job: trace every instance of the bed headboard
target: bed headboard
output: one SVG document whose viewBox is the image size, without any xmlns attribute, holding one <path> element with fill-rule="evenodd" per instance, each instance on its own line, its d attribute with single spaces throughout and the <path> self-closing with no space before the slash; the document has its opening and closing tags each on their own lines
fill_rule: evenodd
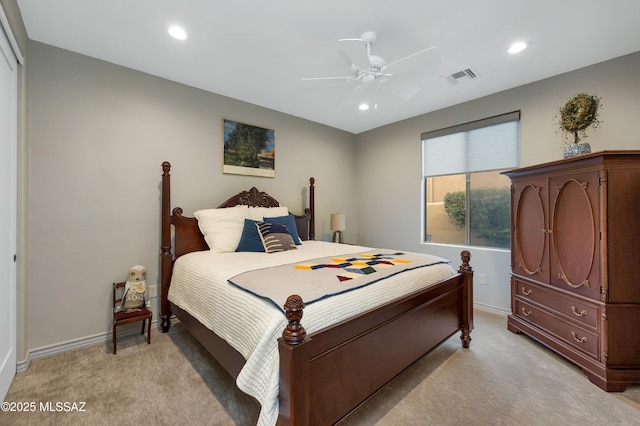
<svg viewBox="0 0 640 426">
<path fill-rule="evenodd" d="M 233 207 L 239 205 L 247 205 L 251 207 L 278 207 L 281 205 L 277 200 L 266 193 L 260 191 L 253 186 L 250 190 L 241 192 L 231 197 L 226 201 L 217 207 L 220 208 Z M 305 209 L 302 215 L 294 214 L 297 229 L 300 239 L 304 241 L 315 239 L 314 222 L 314 186 L 315 180 L 312 176 L 309 181 L 310 185 L 309 192 L 310 207 Z"/>
<path fill-rule="evenodd" d="M 162 195 L 161 200 L 161 285 L 162 289 L 161 304 L 164 329 L 165 316 L 169 315 L 167 301 L 168 290 L 171 278 L 173 263 L 180 256 L 195 251 L 208 250 L 208 246 L 198 226 L 197 221 L 194 217 L 184 216 L 182 208 L 178 207 L 171 210 L 171 197 L 170 174 L 171 164 L 166 161 L 161 164 L 163 172 L 161 189 Z M 241 205 L 247 205 L 251 207 L 277 207 L 281 204 L 273 197 L 253 187 L 247 191 L 243 191 L 231 197 L 217 207 L 223 208 Z M 294 214 L 297 228 L 301 240 L 315 240 L 314 199 L 314 186 L 315 180 L 312 176 L 309 181 L 309 207 L 300 215 Z M 174 242 L 173 253 L 171 243 L 172 235 L 171 228 L 172 224 L 174 228 Z"/>
</svg>

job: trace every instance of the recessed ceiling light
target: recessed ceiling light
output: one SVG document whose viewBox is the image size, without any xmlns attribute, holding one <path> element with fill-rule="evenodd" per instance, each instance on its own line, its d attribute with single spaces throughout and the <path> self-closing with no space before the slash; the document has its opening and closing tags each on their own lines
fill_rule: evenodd
<svg viewBox="0 0 640 426">
<path fill-rule="evenodd" d="M 508 53 L 513 54 L 518 53 L 524 50 L 529 46 L 529 42 L 527 42 L 519 41 L 512 44 L 508 50 Z"/>
<path fill-rule="evenodd" d="M 168 31 L 170 35 L 174 38 L 178 40 L 184 40 L 188 37 L 184 29 L 178 26 L 171 26 Z"/>
<path fill-rule="evenodd" d="M 358 106 L 358 110 L 365 111 L 369 109 L 369 105 L 367 103 L 363 103 Z"/>
</svg>

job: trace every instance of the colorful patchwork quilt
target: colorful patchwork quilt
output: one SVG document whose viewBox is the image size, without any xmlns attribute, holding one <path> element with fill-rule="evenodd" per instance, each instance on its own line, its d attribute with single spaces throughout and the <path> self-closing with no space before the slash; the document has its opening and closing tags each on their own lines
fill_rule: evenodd
<svg viewBox="0 0 640 426">
<path fill-rule="evenodd" d="M 323 299 L 367 286 L 380 281 L 385 280 L 405 271 L 450 262 L 437 256 L 380 249 L 369 252 L 323 258 L 298 263 L 253 270 L 239 274 L 228 280 L 232 284 L 257 296 L 268 300 L 282 310 L 288 296 L 294 294 L 301 296 L 305 304 L 308 305 Z M 393 285 L 393 280 L 388 280 L 388 285 Z"/>
</svg>

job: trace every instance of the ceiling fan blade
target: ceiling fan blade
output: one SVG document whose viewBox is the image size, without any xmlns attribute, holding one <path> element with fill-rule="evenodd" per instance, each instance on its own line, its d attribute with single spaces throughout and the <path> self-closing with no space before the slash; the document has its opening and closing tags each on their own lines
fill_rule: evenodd
<svg viewBox="0 0 640 426">
<path fill-rule="evenodd" d="M 399 97 L 405 101 L 407 101 L 413 98 L 420 91 L 420 87 L 415 85 L 402 82 L 395 80 L 389 80 L 380 85 L 380 89 L 395 96 Z"/>
<path fill-rule="evenodd" d="M 339 106 L 342 109 L 352 109 L 356 108 L 361 103 L 362 103 L 369 91 L 369 87 L 366 85 L 359 85 L 350 90 L 347 94 L 343 99 Z"/>
<path fill-rule="evenodd" d="M 351 68 L 356 68 L 351 59 L 348 55 L 344 49 L 340 48 L 339 50 L 338 48 L 338 53 L 346 65 Z"/>
<path fill-rule="evenodd" d="M 302 78 L 301 81 L 302 86 L 306 89 L 329 90 L 334 89 L 338 89 L 343 90 L 346 88 L 352 87 L 355 82 L 354 78 L 350 76 L 348 77 L 318 77 Z"/>
<path fill-rule="evenodd" d="M 418 75 L 432 75 L 438 73 L 438 65 L 441 61 L 441 57 L 437 46 L 433 46 L 396 60 L 387 64 L 385 68 L 385 72 L 389 72 L 395 76 L 403 76 L 411 74 Z"/>
<path fill-rule="evenodd" d="M 368 70 L 370 67 L 370 63 L 369 56 L 365 42 L 361 39 L 339 39 L 342 48 L 345 52 L 351 61 L 358 69 L 363 70 Z"/>
<path fill-rule="evenodd" d="M 350 80 L 354 78 L 351 76 L 343 76 L 341 77 L 313 77 L 303 78 L 300 80 L 305 81 L 310 81 L 329 80 Z"/>
</svg>

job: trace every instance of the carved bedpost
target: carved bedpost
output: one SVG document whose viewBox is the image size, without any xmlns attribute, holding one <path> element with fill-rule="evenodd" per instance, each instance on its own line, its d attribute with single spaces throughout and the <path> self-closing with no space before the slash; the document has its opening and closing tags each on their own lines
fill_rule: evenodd
<svg viewBox="0 0 640 426">
<path fill-rule="evenodd" d="M 162 177 L 161 238 L 160 256 L 161 260 L 161 319 L 161 324 L 162 332 L 168 332 L 170 325 L 170 318 L 171 314 L 169 310 L 167 295 L 171 277 L 172 269 L 171 238 L 170 183 L 170 173 L 171 165 L 166 161 L 162 163 L 163 174 Z"/>
<path fill-rule="evenodd" d="M 473 322 L 473 270 L 469 263 L 471 256 L 470 252 L 464 249 L 461 253 L 461 259 L 462 263 L 459 268 L 459 272 L 463 275 L 463 323 L 460 337 L 464 348 L 468 348 L 471 340 L 470 334 L 474 327 Z"/>
<path fill-rule="evenodd" d="M 288 323 L 282 335 L 285 342 L 291 345 L 296 345 L 305 341 L 306 337 L 306 330 L 301 326 L 300 321 L 303 315 L 304 303 L 302 299 L 299 295 L 292 295 L 287 298 L 284 307 Z"/>
<path fill-rule="evenodd" d="M 309 193 L 309 206 L 311 214 L 310 215 L 310 219 L 309 240 L 315 240 L 315 207 L 314 194 L 315 190 L 314 186 L 315 182 L 315 178 L 311 177 L 309 180 L 310 184 Z"/>
<path fill-rule="evenodd" d="M 279 398 L 279 410 L 278 425 L 308 425 L 310 412 L 310 387 L 309 374 L 310 364 L 309 353 L 311 340 L 306 339 L 306 330 L 299 324 L 303 314 L 304 303 L 300 295 L 290 295 L 284 305 L 288 324 L 278 342 L 280 361 Z"/>
<path fill-rule="evenodd" d="M 464 249 L 461 253 L 461 259 L 462 263 L 460 267 L 461 272 L 462 271 L 472 271 L 472 267 L 469 264 L 471 256 L 470 252 Z"/>
</svg>

